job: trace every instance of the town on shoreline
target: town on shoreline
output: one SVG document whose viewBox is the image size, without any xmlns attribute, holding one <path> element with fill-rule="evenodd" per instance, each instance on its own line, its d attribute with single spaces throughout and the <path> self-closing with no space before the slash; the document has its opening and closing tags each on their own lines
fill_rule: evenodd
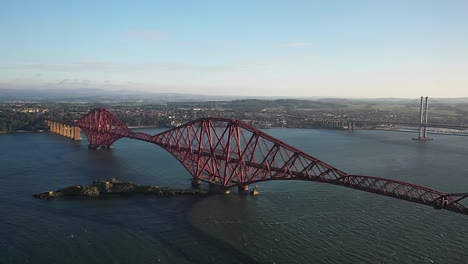
<svg viewBox="0 0 468 264">
<path fill-rule="evenodd" d="M 346 129 L 346 123 L 323 122 L 323 120 L 332 121 L 361 120 L 382 120 L 394 122 L 419 122 L 419 106 L 417 100 L 410 102 L 406 99 L 371 100 L 343 99 L 319 99 L 315 100 L 285 99 L 266 100 L 252 99 L 242 99 L 227 101 L 184 101 L 180 102 L 152 101 L 122 101 L 102 103 L 92 102 L 36 102 L 10 101 L 0 102 L 0 133 L 42 131 L 49 129 L 43 121 L 45 118 L 70 123 L 80 118 L 94 108 L 103 107 L 110 111 L 130 128 L 163 128 L 174 127 L 195 119 L 205 117 L 214 117 L 238 119 L 261 129 L 278 127 L 297 128 L 313 128 Z M 447 105 L 435 104 L 431 106 L 430 117 L 432 123 L 468 125 L 468 101 L 454 101 Z M 369 126 L 365 129 L 399 129 L 394 127 L 377 127 Z"/>
</svg>

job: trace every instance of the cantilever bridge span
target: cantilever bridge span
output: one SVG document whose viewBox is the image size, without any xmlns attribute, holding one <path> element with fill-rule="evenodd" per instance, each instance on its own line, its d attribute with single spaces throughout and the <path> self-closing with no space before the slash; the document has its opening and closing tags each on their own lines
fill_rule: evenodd
<svg viewBox="0 0 468 264">
<path fill-rule="evenodd" d="M 98 108 L 91 111 L 76 122 L 88 139 L 90 148 L 98 149 L 105 147 L 111 147 L 116 140 L 125 137 L 148 142 L 158 145 L 170 152 L 189 172 L 195 180 L 199 180 L 214 184 L 226 189 L 237 186 L 244 186 L 258 182 L 274 180 L 293 180 L 312 181 L 342 186 L 422 204 L 432 206 L 437 209 L 444 209 L 468 215 L 468 207 L 461 203 L 468 197 L 468 193 L 445 193 L 414 184 L 377 177 L 357 175 L 351 175 L 328 164 L 239 120 L 220 118 L 201 118 L 155 135 L 151 135 L 132 131 L 121 121 L 108 111 L 102 108 Z"/>
</svg>

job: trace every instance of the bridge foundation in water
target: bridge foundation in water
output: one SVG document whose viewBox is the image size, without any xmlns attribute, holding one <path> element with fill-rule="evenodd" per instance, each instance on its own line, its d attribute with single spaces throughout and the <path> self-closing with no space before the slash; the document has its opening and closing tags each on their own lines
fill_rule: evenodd
<svg viewBox="0 0 468 264">
<path fill-rule="evenodd" d="M 59 122 L 50 120 L 46 120 L 46 123 L 49 127 L 49 131 L 53 133 L 58 134 L 65 137 L 70 138 L 77 141 L 82 140 L 80 127 L 76 126 L 77 125 L 72 125 Z"/>
<path fill-rule="evenodd" d="M 209 193 L 214 194 L 226 194 L 224 195 L 230 194 L 230 188 L 228 188 L 224 186 L 212 183 L 209 183 Z"/>
<path fill-rule="evenodd" d="M 191 183 L 192 187 L 197 188 L 199 188 L 201 185 L 202 181 L 200 179 L 194 178 L 191 180 Z"/>
<path fill-rule="evenodd" d="M 238 193 L 243 194 L 247 194 L 249 189 L 249 185 L 241 185 L 243 186 L 238 186 Z"/>
<path fill-rule="evenodd" d="M 250 192 L 250 195 L 255 196 L 259 195 L 260 193 L 258 189 L 258 186 L 254 186 L 256 187 Z"/>
<path fill-rule="evenodd" d="M 427 135 L 428 114 L 428 97 L 421 97 L 420 106 L 420 118 L 419 133 L 418 138 L 415 138 L 415 140 L 426 141 L 431 140 Z"/>
<path fill-rule="evenodd" d="M 88 144 L 88 148 L 91 149 L 95 150 L 99 150 L 104 148 L 105 149 L 112 149 L 115 147 L 112 145 L 104 146 L 98 145 Z"/>
<path fill-rule="evenodd" d="M 356 127 L 355 124 L 355 122 L 353 121 L 348 121 L 347 125 L 348 129 L 348 131 L 354 131 Z"/>
</svg>

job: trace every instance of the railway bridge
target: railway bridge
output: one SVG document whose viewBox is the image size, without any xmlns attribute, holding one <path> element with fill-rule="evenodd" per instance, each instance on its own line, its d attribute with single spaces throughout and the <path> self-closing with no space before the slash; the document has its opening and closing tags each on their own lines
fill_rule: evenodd
<svg viewBox="0 0 468 264">
<path fill-rule="evenodd" d="M 68 137 L 74 133 L 62 131 L 75 131 L 74 138 L 80 138 L 77 127 L 87 136 L 90 149 L 111 148 L 114 142 L 124 137 L 151 143 L 162 147 L 175 157 L 187 170 L 193 176 L 193 182 L 207 182 L 212 186 L 224 191 L 237 186 L 240 190 L 245 190 L 250 184 L 267 181 L 284 181 L 291 180 L 310 181 L 342 186 L 417 203 L 433 207 L 437 209 L 444 209 L 463 214 L 468 214 L 468 208 L 465 204 L 468 193 L 446 193 L 410 183 L 380 177 L 349 174 L 253 127 L 239 120 L 220 118 L 201 118 L 182 125 L 154 135 L 133 131 L 106 109 L 96 108 L 75 122 L 73 129 L 56 127 L 54 122 L 48 121 L 52 132 L 58 131 Z"/>
</svg>

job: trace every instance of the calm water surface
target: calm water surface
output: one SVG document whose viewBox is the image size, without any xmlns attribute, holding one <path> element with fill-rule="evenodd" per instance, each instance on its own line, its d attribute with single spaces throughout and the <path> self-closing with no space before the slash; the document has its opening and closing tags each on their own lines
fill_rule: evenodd
<svg viewBox="0 0 468 264">
<path fill-rule="evenodd" d="M 32 194 L 76 184 L 90 184 L 93 180 L 113 177 L 136 183 L 175 187 L 190 187 L 190 176 L 170 154 L 156 145 L 127 139 L 116 141 L 115 149 L 94 151 L 87 149 L 87 141 L 75 142 L 48 132 L 0 135 L 0 263 L 468 263 L 468 216 L 345 188 L 309 182 L 270 182 L 259 184 L 261 195 L 257 197 L 241 196 L 234 193 L 228 196 L 158 198 L 149 196 L 140 196 L 93 200 L 80 199 L 38 200 L 32 198 Z M 265 131 L 349 173 L 373 175 L 409 181 L 448 192 L 468 192 L 468 137 L 434 136 L 435 140 L 430 142 L 411 141 L 414 134 L 378 131 L 359 131 L 352 133 L 342 131 L 291 129 L 272 129 Z M 152 134 L 162 130 L 140 130 Z"/>
</svg>

